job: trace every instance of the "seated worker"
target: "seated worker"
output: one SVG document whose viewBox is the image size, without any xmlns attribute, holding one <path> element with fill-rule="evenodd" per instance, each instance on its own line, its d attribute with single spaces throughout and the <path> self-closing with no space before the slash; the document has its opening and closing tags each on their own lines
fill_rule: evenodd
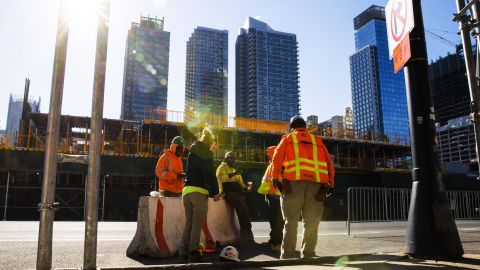
<svg viewBox="0 0 480 270">
<path fill-rule="evenodd" d="M 243 181 L 241 174 L 235 167 L 236 156 L 234 152 L 227 152 L 222 163 L 218 166 L 216 173 L 220 194 L 223 194 L 227 203 L 236 210 L 240 225 L 240 242 L 246 244 L 251 243 L 255 243 L 251 227 L 250 218 L 245 200 L 241 192 L 250 191 L 251 187 L 247 188 Z"/>
<path fill-rule="evenodd" d="M 273 185 L 272 180 L 272 170 L 273 168 L 271 163 L 276 147 L 277 146 L 272 146 L 267 148 L 267 152 L 269 163 L 264 175 L 260 186 L 257 192 L 265 195 L 265 200 L 267 205 L 268 213 L 268 218 L 270 225 L 271 230 L 270 234 L 270 238 L 268 242 L 260 243 L 264 246 L 269 246 L 274 251 L 280 252 L 283 235 L 284 220 L 283 219 L 281 210 L 280 197 L 281 194 L 277 187 Z"/>
<path fill-rule="evenodd" d="M 169 149 L 165 149 L 164 152 L 160 157 L 157 163 L 155 172 L 157 177 L 159 178 L 159 192 L 163 194 L 164 197 L 181 197 L 184 184 L 185 180 L 185 174 L 183 168 L 183 164 L 181 158 L 183 154 L 184 150 L 184 141 L 182 137 L 178 136 L 173 139 Z"/>
</svg>

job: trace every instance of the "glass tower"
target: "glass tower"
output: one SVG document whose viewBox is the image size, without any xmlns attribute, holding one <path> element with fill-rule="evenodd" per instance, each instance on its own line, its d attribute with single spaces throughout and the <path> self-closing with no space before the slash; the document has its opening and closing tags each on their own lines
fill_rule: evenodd
<svg viewBox="0 0 480 270">
<path fill-rule="evenodd" d="M 217 120 L 225 121 L 228 114 L 228 30 L 219 30 L 202 27 L 197 27 L 187 42 L 185 102 L 186 121 L 191 120 L 192 113 L 200 113 L 200 117 L 207 116 L 215 118 L 214 122 L 221 124 Z"/>
<path fill-rule="evenodd" d="M 263 22 L 249 17 L 242 28 L 236 42 L 236 117 L 283 121 L 288 121 L 291 117 L 300 114 L 300 105 L 298 55 L 298 46 L 296 35 L 273 30 L 269 25 Z"/>
<path fill-rule="evenodd" d="M 164 19 L 160 19 L 141 16 L 140 23 L 132 23 L 131 28 L 128 33 L 125 56 L 122 98 L 121 119 L 125 120 L 142 121 L 147 118 L 151 118 L 155 109 L 165 110 L 167 106 L 168 78 L 170 41 L 170 33 L 164 30 Z"/>
<path fill-rule="evenodd" d="M 355 39 L 356 52 L 350 57 L 350 67 L 354 121 L 354 129 L 366 132 L 372 136 L 393 141 L 401 140 L 405 142 L 409 142 L 408 114 L 407 110 L 405 84 L 403 69 L 395 74 L 393 70 L 393 64 L 389 57 L 385 16 L 385 12 L 383 7 L 373 5 L 354 19 Z"/>
</svg>

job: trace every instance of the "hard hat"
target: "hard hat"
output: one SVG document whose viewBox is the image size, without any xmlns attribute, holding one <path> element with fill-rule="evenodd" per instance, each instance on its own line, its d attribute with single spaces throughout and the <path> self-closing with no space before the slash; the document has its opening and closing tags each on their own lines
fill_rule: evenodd
<svg viewBox="0 0 480 270">
<path fill-rule="evenodd" d="M 238 252 L 236 248 L 232 246 L 225 246 L 227 247 L 223 248 L 219 256 L 220 256 L 221 259 L 223 259 L 231 261 L 240 261 L 240 259 L 238 257 Z"/>
<path fill-rule="evenodd" d="M 173 144 L 179 145 L 182 146 L 184 145 L 184 140 L 181 136 L 177 136 L 173 138 L 172 143 Z"/>
<path fill-rule="evenodd" d="M 306 128 L 306 123 L 304 119 L 299 115 L 295 116 L 290 119 L 289 126 L 290 129 L 302 128 Z"/>
<path fill-rule="evenodd" d="M 235 152 L 230 151 L 226 153 L 224 157 L 226 159 L 236 159 L 236 155 Z"/>
</svg>

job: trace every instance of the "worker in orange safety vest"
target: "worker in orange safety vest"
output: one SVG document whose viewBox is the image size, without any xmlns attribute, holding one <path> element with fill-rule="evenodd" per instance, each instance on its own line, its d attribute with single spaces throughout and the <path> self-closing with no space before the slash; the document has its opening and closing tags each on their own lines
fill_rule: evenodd
<svg viewBox="0 0 480 270">
<path fill-rule="evenodd" d="M 316 257 L 315 250 L 317 242 L 318 227 L 324 208 L 323 204 L 326 198 L 333 192 L 334 184 L 334 167 L 329 154 L 321 138 L 308 132 L 306 128 L 306 123 L 302 117 L 296 116 L 291 118 L 289 125 L 292 132 L 282 138 L 274 154 L 272 163 L 273 167 L 273 183 L 282 191 L 281 206 L 285 224 L 281 249 L 281 259 L 295 258 L 295 250 L 297 238 L 297 230 L 299 219 L 303 217 L 304 230 L 301 253 L 302 258 Z M 279 182 L 281 175 L 283 180 Z"/>
<path fill-rule="evenodd" d="M 178 136 L 173 139 L 169 149 L 165 149 L 164 152 L 160 157 L 157 163 L 155 172 L 157 177 L 159 178 L 159 190 L 162 195 L 166 197 L 181 197 L 184 184 L 185 180 L 185 175 L 181 158 L 183 154 L 184 150 L 184 141 L 182 137 Z"/>
<path fill-rule="evenodd" d="M 280 201 L 280 196 L 281 194 L 278 188 L 272 183 L 273 177 L 273 167 L 271 162 L 276 148 L 276 146 L 272 146 L 267 148 L 267 155 L 270 162 L 266 170 L 259 188 L 258 193 L 265 195 L 265 201 L 267 205 L 268 212 L 267 214 L 271 229 L 270 234 L 270 239 L 266 242 L 262 242 L 261 245 L 269 247 L 274 251 L 279 252 L 281 247 L 282 239 L 282 233 L 284 225 L 284 221 L 282 215 Z"/>
</svg>

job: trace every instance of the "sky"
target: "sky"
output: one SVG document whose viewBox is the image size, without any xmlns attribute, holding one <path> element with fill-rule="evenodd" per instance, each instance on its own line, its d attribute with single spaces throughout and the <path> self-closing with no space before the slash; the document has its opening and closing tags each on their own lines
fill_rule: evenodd
<svg viewBox="0 0 480 270">
<path fill-rule="evenodd" d="M 168 102 L 168 110 L 184 111 L 186 42 L 196 26 L 201 26 L 229 30 L 228 112 L 230 116 L 235 116 L 235 43 L 239 30 L 248 16 L 255 17 L 267 23 L 275 30 L 296 34 L 299 45 L 301 112 L 303 116 L 318 115 L 321 122 L 335 115 L 344 115 L 346 106 L 351 106 L 351 94 L 349 64 L 349 56 L 354 53 L 354 39 L 353 18 L 373 4 L 384 6 L 387 0 L 354 0 L 336 1 L 314 0 L 146 0 L 111 0 L 105 95 L 104 118 L 118 119 L 120 115 L 126 36 L 132 22 L 139 22 L 140 14 L 165 18 L 165 30 L 171 32 Z M 41 98 L 41 112 L 48 112 L 49 106 L 59 0 L 0 0 L 0 102 L 0 129 L 5 129 L 10 93 L 23 96 L 25 77 L 31 78 L 30 98 Z M 71 17 L 63 100 L 62 114 L 87 116 L 91 114 L 96 35 L 96 17 L 89 7 L 78 4 L 69 15 Z M 425 27 L 431 31 L 454 43 L 460 43 L 457 24 L 452 21 L 452 14 L 456 11 L 455 0 L 422 0 Z M 455 50 L 454 46 L 427 32 L 427 44 L 429 60 L 435 59 Z M 92 3 L 96 0 L 71 0 L 80 3 Z"/>
</svg>

